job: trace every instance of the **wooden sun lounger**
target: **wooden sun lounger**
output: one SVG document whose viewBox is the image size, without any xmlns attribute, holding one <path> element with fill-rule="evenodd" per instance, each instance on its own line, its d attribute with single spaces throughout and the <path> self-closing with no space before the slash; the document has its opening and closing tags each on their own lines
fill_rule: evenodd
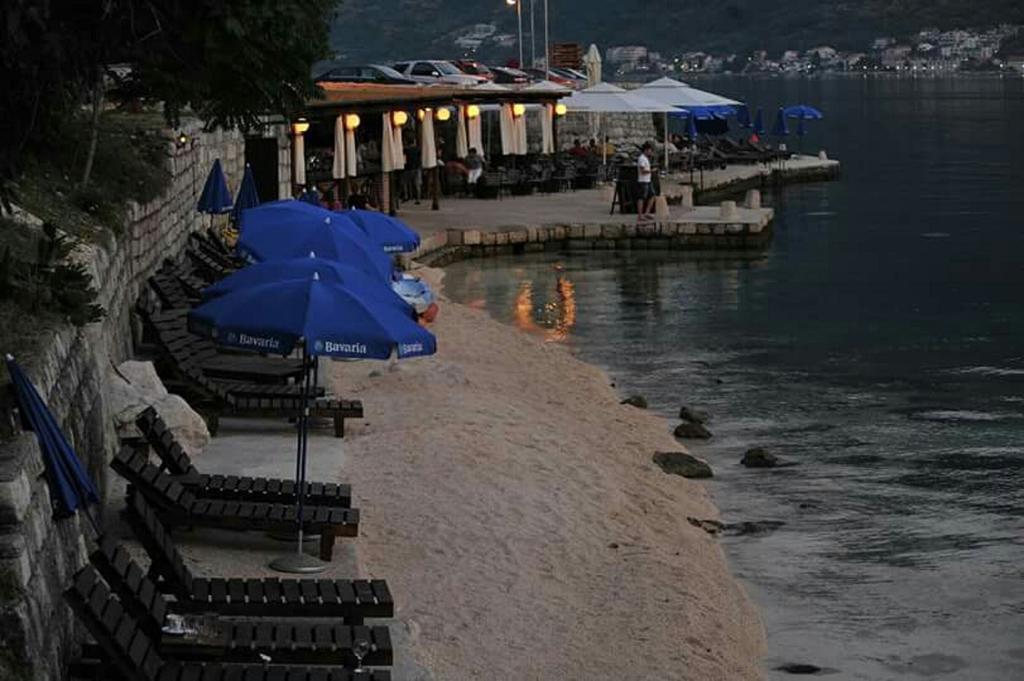
<svg viewBox="0 0 1024 681">
<path fill-rule="evenodd" d="M 129 681 L 390 681 L 390 671 L 365 669 L 358 673 L 342 667 L 303 667 L 258 663 L 241 664 L 184 662 L 165 660 L 144 628 L 122 605 L 102 580 L 90 583 L 88 572 L 76 576 L 75 584 L 64 593 L 67 602 L 94 639 L 103 659 L 98 663 L 76 665 L 72 671 L 73 677 Z"/>
<path fill-rule="evenodd" d="M 244 578 L 198 577 L 193 574 L 178 551 L 169 533 L 152 508 L 140 495 L 136 495 L 125 516 L 150 558 L 150 574 L 161 578 L 160 587 L 175 596 L 174 609 L 181 612 L 214 612 L 225 615 L 273 617 L 303 616 L 339 618 L 349 624 L 361 624 L 365 618 L 394 617 L 393 598 L 386 582 L 382 580 L 319 579 L 309 578 Z M 94 564 L 106 563 L 110 569 L 131 579 L 127 552 L 122 548 L 102 545 L 93 558 Z"/>
<path fill-rule="evenodd" d="M 166 635 L 163 630 L 173 605 L 146 576 L 136 577 L 142 570 L 132 561 L 129 570 L 133 577 L 130 581 L 111 570 L 99 572 L 93 566 L 86 566 L 75 575 L 72 587 L 83 600 L 88 601 L 97 590 L 107 585 L 117 596 L 124 610 L 134 618 L 150 637 L 161 653 L 174 659 L 243 662 L 259 662 L 261 653 L 280 663 L 320 664 L 353 667 L 358 663 L 352 652 L 354 641 L 362 639 L 371 644 L 371 651 L 364 658 L 362 663 L 373 666 L 390 666 L 393 659 L 391 638 L 387 626 L 356 626 L 322 620 L 302 621 L 309 618 L 259 619 L 205 615 L 179 616 L 197 632 L 180 635 Z M 116 555 L 128 555 L 122 547 Z"/>
<path fill-rule="evenodd" d="M 129 497 L 139 494 L 144 495 L 164 523 L 172 527 L 200 527 L 287 532 L 297 527 L 297 511 L 294 505 L 200 498 L 180 484 L 175 478 L 149 463 L 147 453 L 125 445 L 111 462 L 111 467 L 129 482 Z M 309 535 L 320 534 L 320 558 L 325 561 L 331 561 L 335 537 L 352 537 L 358 535 L 359 509 L 318 506 L 311 506 L 304 508 L 303 531 Z"/>
<path fill-rule="evenodd" d="M 200 497 L 275 503 L 296 503 L 296 486 L 294 480 L 230 475 L 202 474 L 194 466 L 191 459 L 153 407 L 148 407 L 137 416 L 135 422 L 143 437 L 162 462 L 164 470 L 176 477 L 177 481 Z M 308 504 L 348 508 L 351 504 L 351 487 L 345 484 L 310 482 L 307 488 L 306 500 Z"/>
</svg>

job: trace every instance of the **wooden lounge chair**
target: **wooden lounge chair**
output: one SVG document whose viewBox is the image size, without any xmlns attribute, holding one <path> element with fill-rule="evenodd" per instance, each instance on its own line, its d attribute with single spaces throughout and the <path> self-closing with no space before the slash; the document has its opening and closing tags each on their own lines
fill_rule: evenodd
<svg viewBox="0 0 1024 681">
<path fill-rule="evenodd" d="M 74 665 L 71 677 L 132 681 L 390 681 L 390 671 L 364 669 L 359 672 L 341 667 L 301 667 L 261 663 L 256 664 L 204 663 L 165 660 L 146 631 L 132 615 L 128 613 L 102 580 L 90 583 L 90 574 L 82 571 L 76 578 L 75 584 L 64 593 L 66 601 L 95 640 L 102 657 L 99 663 Z"/>
<path fill-rule="evenodd" d="M 108 585 L 117 596 L 123 609 L 134 618 L 150 637 L 161 653 L 176 659 L 257 662 L 265 655 L 280 663 L 320 664 L 353 667 L 358 663 L 352 652 L 354 641 L 362 639 L 372 646 L 362 663 L 373 666 L 389 666 L 393 659 L 390 635 L 387 626 L 355 626 L 321 620 L 310 622 L 307 618 L 259 619 L 205 615 L 182 616 L 172 612 L 174 603 L 158 591 L 154 583 L 145 576 L 137 577 L 142 568 L 132 562 L 129 569 L 133 578 L 130 582 L 115 571 L 98 572 L 95 567 L 86 566 L 75 575 L 72 588 L 84 602 Z M 195 634 L 166 635 L 163 628 L 179 618 L 186 627 L 199 630 Z M 119 546 L 121 556 L 128 554 Z"/>
<path fill-rule="evenodd" d="M 339 618 L 349 624 L 361 624 L 365 618 L 394 617 L 393 599 L 385 580 L 316 579 L 312 578 L 246 578 L 200 577 L 193 575 L 175 546 L 170 534 L 153 509 L 140 495 L 135 495 L 125 516 L 150 558 L 150 576 L 159 577 L 161 589 L 175 596 L 174 609 L 180 612 L 214 612 L 225 615 L 276 617 L 298 616 Z M 133 571 L 123 548 L 104 543 L 91 559 L 105 574 L 110 569 L 128 581 L 137 581 L 139 571 Z"/>
<path fill-rule="evenodd" d="M 170 527 L 200 527 L 287 532 L 295 529 L 297 524 L 297 511 L 294 505 L 199 498 L 179 483 L 175 478 L 148 462 L 148 453 L 126 445 L 111 462 L 111 467 L 129 482 L 129 498 L 141 493 L 152 505 L 163 522 Z M 306 534 L 320 534 L 320 558 L 325 561 L 331 561 L 335 537 L 357 536 L 359 516 L 358 509 L 310 505 L 304 509 L 303 529 Z"/>
<path fill-rule="evenodd" d="M 275 503 L 296 503 L 295 480 L 231 475 L 203 474 L 196 469 L 187 453 L 181 446 L 153 407 L 148 407 L 137 416 L 135 422 L 143 437 L 162 462 L 164 470 L 175 477 L 177 481 L 200 497 Z M 311 505 L 333 506 L 346 508 L 351 506 L 351 489 L 349 485 L 333 483 L 309 482 L 305 501 Z"/>
</svg>

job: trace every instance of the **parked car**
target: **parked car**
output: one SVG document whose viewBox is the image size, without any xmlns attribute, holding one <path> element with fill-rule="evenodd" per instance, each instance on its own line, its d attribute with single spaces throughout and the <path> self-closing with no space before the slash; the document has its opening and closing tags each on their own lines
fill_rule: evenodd
<svg viewBox="0 0 1024 681">
<path fill-rule="evenodd" d="M 494 82 L 500 84 L 526 84 L 531 82 L 531 77 L 523 71 L 515 68 L 491 66 L 489 68 L 492 72 L 494 76 Z"/>
<path fill-rule="evenodd" d="M 342 82 L 396 84 L 417 85 L 417 81 L 405 76 L 388 66 L 377 64 L 369 64 L 354 66 L 335 66 L 327 68 L 313 79 L 317 82 Z"/>
<path fill-rule="evenodd" d="M 524 71 L 531 77 L 540 81 L 548 80 L 557 85 L 567 88 L 576 88 L 579 84 L 574 80 L 559 74 L 554 70 L 551 70 L 549 75 L 544 69 L 536 68 L 529 68 Z"/>
<path fill-rule="evenodd" d="M 401 74 L 418 82 L 430 84 L 441 83 L 455 85 L 474 85 L 486 82 L 486 78 L 479 76 L 464 73 L 450 62 L 441 60 L 418 60 L 394 63 L 393 68 Z"/>
<path fill-rule="evenodd" d="M 552 67 L 551 71 L 576 82 L 576 87 L 586 87 L 588 80 L 587 75 L 575 69 L 556 67 Z"/>
<path fill-rule="evenodd" d="M 488 67 L 477 61 L 464 59 L 458 59 L 450 62 L 464 73 L 485 78 L 493 81 L 494 77 L 492 72 Z"/>
</svg>

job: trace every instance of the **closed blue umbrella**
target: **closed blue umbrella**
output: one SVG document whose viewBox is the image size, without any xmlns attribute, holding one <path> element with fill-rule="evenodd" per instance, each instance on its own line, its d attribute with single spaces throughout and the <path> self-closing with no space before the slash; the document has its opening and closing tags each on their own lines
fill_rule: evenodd
<svg viewBox="0 0 1024 681">
<path fill-rule="evenodd" d="M 776 118 L 771 130 L 771 135 L 778 137 L 783 137 L 788 136 L 789 132 L 785 119 L 784 111 L 780 106 Z"/>
<path fill-rule="evenodd" d="M 413 252 L 420 246 L 420 236 L 414 230 L 398 219 L 379 212 L 359 209 L 352 209 L 343 214 L 348 217 L 364 232 L 371 241 L 381 246 L 385 252 Z"/>
<path fill-rule="evenodd" d="M 245 267 L 216 282 L 202 291 L 204 298 L 210 299 L 257 286 L 290 280 L 310 280 L 315 275 L 323 282 L 341 285 L 363 297 L 383 305 L 396 307 L 412 319 L 416 312 L 389 285 L 378 278 L 361 270 L 335 261 L 317 257 L 312 253 L 306 257 L 260 262 Z"/>
<path fill-rule="evenodd" d="M 698 134 L 696 126 L 696 115 L 692 113 L 687 116 L 687 127 L 686 129 L 687 135 L 691 140 L 695 140 Z"/>
<path fill-rule="evenodd" d="M 742 105 L 737 112 L 737 123 L 742 127 L 747 128 L 751 128 L 751 118 L 749 109 L 747 105 Z"/>
<path fill-rule="evenodd" d="M 242 211 L 259 206 L 260 202 L 256 185 L 251 166 L 246 163 L 242 181 L 239 187 L 237 198 L 232 209 L 232 219 L 236 222 L 240 219 Z"/>
<path fill-rule="evenodd" d="M 258 261 L 280 260 L 306 256 L 312 251 L 319 256 L 353 266 L 388 282 L 395 268 L 391 259 L 378 245 L 372 243 L 345 213 L 332 212 L 297 200 L 285 200 L 263 204 L 256 208 L 243 211 L 240 223 L 240 235 L 237 246 L 239 252 Z"/>
<path fill-rule="evenodd" d="M 413 321 L 406 313 L 363 296 L 352 288 L 320 279 L 315 273 L 311 278 L 276 282 L 237 290 L 207 302 L 191 311 L 188 318 L 189 328 L 194 332 L 214 338 L 219 344 L 270 353 L 288 353 L 300 346 L 306 357 L 329 357 L 386 359 L 394 355 L 401 359 L 429 355 L 436 351 L 436 341 L 433 335 Z M 308 409 L 304 408 L 311 389 L 308 370 L 303 386 L 304 407 L 299 420 L 296 469 L 297 499 L 298 552 L 273 561 L 271 567 L 284 572 L 319 572 L 327 566 L 302 553 L 304 506 L 308 441 Z"/>
<path fill-rule="evenodd" d="M 755 118 L 753 124 L 753 132 L 760 136 L 765 136 L 765 131 L 763 114 L 763 110 L 759 107 L 757 110 Z"/>
<path fill-rule="evenodd" d="M 35 433 L 43 457 L 48 485 L 55 508 L 55 516 L 68 517 L 89 504 L 98 503 L 99 495 L 81 462 L 50 411 L 30 380 L 10 354 L 5 356 L 7 369 L 12 382 L 23 425 Z M 99 529 L 94 518 L 86 512 L 87 517 L 98 534 Z"/>
<path fill-rule="evenodd" d="M 228 188 L 226 178 L 219 159 L 216 159 L 212 166 L 197 205 L 197 210 L 202 213 L 213 214 L 221 214 L 230 211 L 233 203 L 231 194 Z"/>
</svg>

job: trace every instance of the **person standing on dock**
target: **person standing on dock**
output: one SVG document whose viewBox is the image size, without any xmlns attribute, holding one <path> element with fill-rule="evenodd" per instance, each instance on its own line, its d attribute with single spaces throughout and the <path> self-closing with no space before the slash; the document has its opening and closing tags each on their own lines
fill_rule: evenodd
<svg viewBox="0 0 1024 681">
<path fill-rule="evenodd" d="M 637 178 L 639 190 L 637 200 L 637 220 L 640 222 L 652 219 L 655 198 L 652 181 L 652 168 L 650 158 L 653 149 L 651 144 L 647 142 L 643 146 L 637 161 Z"/>
</svg>

